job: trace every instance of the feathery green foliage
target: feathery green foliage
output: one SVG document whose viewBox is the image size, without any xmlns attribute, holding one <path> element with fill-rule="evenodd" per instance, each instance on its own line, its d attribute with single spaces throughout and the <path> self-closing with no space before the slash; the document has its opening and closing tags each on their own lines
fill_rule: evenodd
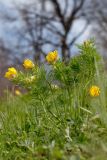
<svg viewBox="0 0 107 160">
<path fill-rule="evenodd" d="M 106 101 L 107 93 L 107 80 L 102 61 L 101 56 L 98 54 L 93 42 L 91 41 L 87 41 L 82 45 L 78 46 L 80 54 L 72 58 L 68 64 L 66 64 L 60 60 L 51 65 L 49 71 L 42 65 L 40 68 L 36 66 L 30 70 L 25 70 L 25 72 L 19 72 L 17 78 L 16 76 L 13 80 L 14 83 L 19 85 L 26 89 L 26 94 L 18 96 L 12 96 L 10 92 L 7 95 L 7 100 L 5 103 L 2 99 L 0 106 L 0 160 L 70 160 L 106 160 L 107 150 L 107 138 L 106 134 L 107 130 L 107 99 Z M 97 96 L 92 96 L 89 91 L 91 86 L 96 86 L 100 89 L 100 93 L 97 93 Z"/>
</svg>

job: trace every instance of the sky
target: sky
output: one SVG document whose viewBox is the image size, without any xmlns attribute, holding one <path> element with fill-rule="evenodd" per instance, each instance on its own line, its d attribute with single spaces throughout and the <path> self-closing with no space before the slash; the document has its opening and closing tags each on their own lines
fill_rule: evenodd
<svg viewBox="0 0 107 160">
<path fill-rule="evenodd" d="M 24 2 L 29 3 L 30 3 L 30 0 L 0 0 L 0 2 L 1 2 L 11 5 L 13 3 L 26 3 Z"/>
<path fill-rule="evenodd" d="M 5 3 L 18 2 L 18 3 L 28 1 L 30 0 L 5 0 L 4 3 L 5 1 Z M 3 0 L 0 0 L 0 2 L 3 2 L 3 1 Z"/>
</svg>

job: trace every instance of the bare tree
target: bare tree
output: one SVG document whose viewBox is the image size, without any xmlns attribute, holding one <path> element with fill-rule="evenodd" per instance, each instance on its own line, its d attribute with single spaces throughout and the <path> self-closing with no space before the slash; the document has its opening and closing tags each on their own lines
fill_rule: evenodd
<svg viewBox="0 0 107 160">
<path fill-rule="evenodd" d="M 16 47 L 15 45 L 11 50 L 13 50 L 15 54 L 13 55 L 18 55 L 18 53 L 23 53 L 19 58 L 23 55 L 30 53 L 29 56 L 34 54 L 35 61 L 39 61 L 43 60 L 46 55 L 47 52 L 56 49 L 58 49 L 61 55 L 63 60 L 68 60 L 72 54 L 72 48 L 77 41 L 83 34 L 87 29 L 90 23 L 91 25 L 92 23 L 92 28 L 93 32 L 91 34 L 93 38 L 96 35 L 98 43 L 99 43 L 98 39 L 103 49 L 104 48 L 106 47 L 107 38 L 106 34 L 107 30 L 106 28 L 107 20 L 106 16 L 107 14 L 106 8 L 107 4 L 106 0 L 101 0 L 103 1 L 97 0 L 32 0 L 28 2 L 30 3 L 22 3 L 24 4 L 19 6 L 15 4 L 13 8 L 12 7 L 12 11 L 14 7 L 14 12 L 18 13 L 14 15 L 8 15 L 6 12 L 3 18 L 4 19 L 10 23 L 18 22 L 20 24 L 14 28 L 13 29 L 15 32 L 15 39 L 17 39 Z M 80 21 L 83 21 L 82 26 L 79 25 L 76 29 L 77 30 L 76 35 L 73 31 L 75 27 L 75 24 Z"/>
<path fill-rule="evenodd" d="M 46 52 L 50 50 L 59 49 L 63 60 L 67 61 L 70 57 L 72 54 L 71 49 L 74 44 L 78 39 L 86 30 L 88 26 L 88 21 L 85 21 L 84 16 L 85 15 L 83 11 L 85 4 L 86 0 L 33 0 L 28 4 L 24 4 L 21 6 L 15 6 L 16 10 L 17 10 L 18 16 L 16 19 L 15 18 L 11 18 L 7 17 L 11 23 L 14 22 L 14 19 L 16 20 L 17 19 L 20 23 L 20 29 L 16 29 L 16 34 L 18 41 L 16 48 L 26 53 L 27 52 L 33 53 L 34 57 L 36 61 L 41 61 L 46 56 Z M 73 27 L 74 29 L 75 23 L 79 20 L 83 20 L 86 22 L 84 22 L 82 27 L 78 26 L 78 31 L 76 35 L 72 33 Z"/>
</svg>

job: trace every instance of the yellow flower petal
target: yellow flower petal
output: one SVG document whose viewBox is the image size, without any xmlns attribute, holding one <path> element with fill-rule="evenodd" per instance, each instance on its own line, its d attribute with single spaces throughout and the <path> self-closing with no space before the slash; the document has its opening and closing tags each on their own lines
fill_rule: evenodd
<svg viewBox="0 0 107 160">
<path fill-rule="evenodd" d="M 89 92 L 92 97 L 96 97 L 100 95 L 100 88 L 97 86 L 92 86 L 89 91 Z"/>
<path fill-rule="evenodd" d="M 8 67 L 8 70 L 5 74 L 5 78 L 9 79 L 9 80 L 17 76 L 17 74 L 18 74 L 16 69 L 14 67 L 10 67 L 9 69 Z"/>
<path fill-rule="evenodd" d="M 18 90 L 15 90 L 15 95 L 20 96 L 21 94 L 22 93 Z"/>
<path fill-rule="evenodd" d="M 29 59 L 25 59 L 23 63 L 24 68 L 27 69 L 32 69 L 34 67 L 34 63 L 30 60 Z"/>
<path fill-rule="evenodd" d="M 58 57 L 58 53 L 55 49 L 55 51 L 48 53 L 48 55 L 46 57 L 47 62 L 53 64 L 56 60 L 57 62 Z"/>
</svg>

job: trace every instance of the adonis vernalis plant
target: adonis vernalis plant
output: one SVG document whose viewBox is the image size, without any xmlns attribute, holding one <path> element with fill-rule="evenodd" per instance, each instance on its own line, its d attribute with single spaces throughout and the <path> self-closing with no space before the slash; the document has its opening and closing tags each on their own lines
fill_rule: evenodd
<svg viewBox="0 0 107 160">
<path fill-rule="evenodd" d="M 29 59 L 25 59 L 22 65 L 24 69 L 23 71 L 19 71 L 19 70 L 13 67 L 9 68 L 4 77 L 11 81 L 18 86 L 25 89 L 27 91 L 24 94 L 19 91 L 21 90 L 15 90 L 15 95 L 18 95 L 14 97 L 8 95 L 8 102 L 5 102 L 5 108 L 3 103 L 1 103 L 0 116 L 0 155 L 4 160 L 9 159 L 9 160 L 14 159 L 29 159 L 37 160 L 41 159 L 60 160 L 64 160 L 68 159 L 75 160 L 79 159 L 83 160 L 87 159 L 92 160 L 96 160 L 100 159 L 106 160 L 106 146 L 107 140 L 105 134 L 107 130 L 107 86 L 107 77 L 106 77 L 101 57 L 97 51 L 93 41 L 89 40 L 80 45 L 77 45 L 79 53 L 78 55 L 71 58 L 68 63 L 65 63 L 58 54 L 58 51 L 56 50 L 47 54 L 46 59 L 47 66 L 43 64 L 40 66 L 36 65 L 33 61 Z"/>
</svg>

